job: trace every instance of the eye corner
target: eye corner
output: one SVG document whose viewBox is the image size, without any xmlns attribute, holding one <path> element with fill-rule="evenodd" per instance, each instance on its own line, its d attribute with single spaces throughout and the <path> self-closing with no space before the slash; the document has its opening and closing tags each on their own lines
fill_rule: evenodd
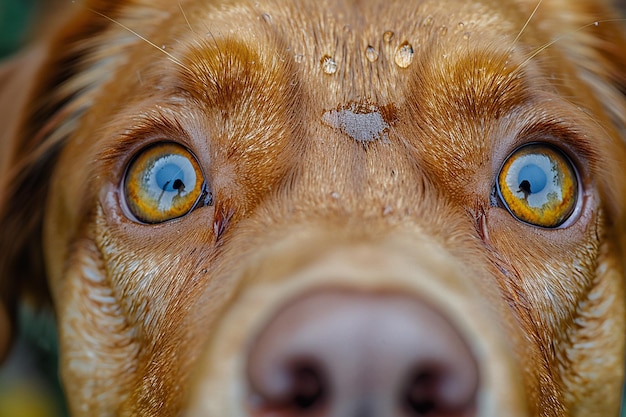
<svg viewBox="0 0 626 417">
<path fill-rule="evenodd" d="M 550 142 L 533 141 L 523 144 L 515 148 L 505 159 L 497 173 L 490 197 L 490 206 L 506 209 L 516 220 L 535 227 L 552 230 L 569 227 L 579 218 L 583 201 L 583 189 L 579 167 L 570 156 L 568 151 Z"/>
</svg>

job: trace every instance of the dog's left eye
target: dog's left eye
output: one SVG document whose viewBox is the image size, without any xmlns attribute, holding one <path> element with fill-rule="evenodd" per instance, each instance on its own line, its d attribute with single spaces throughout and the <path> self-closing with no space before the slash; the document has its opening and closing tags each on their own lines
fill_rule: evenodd
<svg viewBox="0 0 626 417">
<path fill-rule="evenodd" d="M 579 190 L 577 173 L 571 161 L 559 150 L 549 145 L 543 144 L 529 144 L 519 148 L 509 156 L 500 170 L 497 181 L 497 190 L 501 200 L 512 215 L 522 221 L 539 227 L 554 228 L 563 224 L 571 217 L 577 207 Z"/>
<path fill-rule="evenodd" d="M 155 144 L 143 150 L 132 160 L 126 172 L 123 184 L 123 189 L 126 205 L 136 220 L 146 223 L 159 223 L 183 216 L 196 207 L 206 194 L 206 187 L 203 173 L 197 160 L 187 148 L 171 142 Z"/>
</svg>

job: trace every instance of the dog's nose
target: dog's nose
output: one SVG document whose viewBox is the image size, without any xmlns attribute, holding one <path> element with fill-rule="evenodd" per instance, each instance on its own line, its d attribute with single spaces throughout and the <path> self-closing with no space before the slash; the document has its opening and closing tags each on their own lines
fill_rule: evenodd
<svg viewBox="0 0 626 417">
<path fill-rule="evenodd" d="M 282 308 L 258 335 L 250 349 L 247 368 L 250 390 L 250 411 L 254 417 L 297 417 L 301 416 L 334 417 L 474 417 L 479 386 L 479 373 L 477 361 L 460 332 L 436 309 L 407 295 L 392 293 L 366 293 L 344 290 L 313 293 L 298 299 Z"/>
</svg>

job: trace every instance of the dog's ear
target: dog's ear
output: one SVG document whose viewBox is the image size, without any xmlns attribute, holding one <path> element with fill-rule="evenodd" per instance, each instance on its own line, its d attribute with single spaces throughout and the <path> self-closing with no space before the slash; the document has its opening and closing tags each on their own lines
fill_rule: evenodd
<svg viewBox="0 0 626 417">
<path fill-rule="evenodd" d="M 602 105 L 620 136 L 626 141 L 626 52 L 626 32 L 624 24 L 624 10 L 620 13 L 620 9 L 626 7 L 626 0 L 595 1 L 546 0 L 539 2 L 535 0 L 517 0 L 530 21 L 541 20 L 537 26 L 550 29 L 551 41 L 542 45 L 535 45 L 535 50 L 530 53 L 540 58 L 544 50 L 555 48 L 567 56 L 567 61 L 576 65 L 576 70 L 593 89 L 596 97 L 602 97 Z M 557 32 L 552 28 L 558 28 Z"/>
<path fill-rule="evenodd" d="M 618 134 L 626 141 L 626 52 L 626 32 L 622 13 L 602 2 L 592 1 L 571 2 L 560 0 L 547 0 L 539 6 L 549 9 L 548 16 L 556 22 L 546 22 L 546 27 L 563 27 L 563 32 L 554 34 L 553 44 L 547 47 L 556 47 L 568 56 L 568 61 L 575 64 L 579 72 L 595 92 L 596 97 L 601 97 L 603 106 Z M 530 0 L 528 8 L 536 6 L 536 0 Z M 567 9 L 569 13 L 562 13 Z"/>
<path fill-rule="evenodd" d="M 17 304 L 25 298 L 39 306 L 49 300 L 42 242 L 43 222 L 49 184 L 58 156 L 79 122 L 81 116 L 93 101 L 93 96 L 101 83 L 102 73 L 84 75 L 94 40 L 111 25 L 111 20 L 102 16 L 114 16 L 117 1 L 104 2 L 99 0 L 89 4 L 68 4 L 67 14 L 59 13 L 59 24 L 50 25 L 50 30 L 25 52 L 0 66 L 0 155 L 0 359 L 6 354 L 15 328 Z"/>
<path fill-rule="evenodd" d="M 30 277 L 41 277 L 41 258 L 35 242 L 30 239 L 35 237 L 38 221 L 33 209 L 37 204 L 41 205 L 41 194 L 29 185 L 20 183 L 27 180 L 24 170 L 30 163 L 23 158 L 18 162 L 19 135 L 20 127 L 25 119 L 25 110 L 30 93 L 34 88 L 37 70 L 45 60 L 45 50 L 40 47 L 35 47 L 0 65 L 0 123 L 3 127 L 0 131 L 0 143 L 3 147 L 0 156 L 0 360 L 6 354 L 14 327 L 16 302 L 22 287 L 37 288 L 38 297 L 45 293 L 45 285 L 41 287 L 42 280 L 33 281 Z M 26 194 L 20 191 L 22 185 L 31 188 Z M 18 181 L 21 185 L 12 186 L 13 181 Z"/>
<path fill-rule="evenodd" d="M 575 60 L 585 73 L 589 75 L 590 83 L 602 100 L 605 111 L 609 114 L 622 139 L 626 142 L 626 32 L 623 20 L 619 19 L 620 14 L 612 9 L 607 12 L 596 11 L 592 14 L 598 19 L 591 23 L 591 30 L 585 37 L 585 30 L 580 31 L 575 41 L 595 51 L 596 56 L 580 56 Z M 594 4 L 597 2 L 584 2 Z"/>
</svg>

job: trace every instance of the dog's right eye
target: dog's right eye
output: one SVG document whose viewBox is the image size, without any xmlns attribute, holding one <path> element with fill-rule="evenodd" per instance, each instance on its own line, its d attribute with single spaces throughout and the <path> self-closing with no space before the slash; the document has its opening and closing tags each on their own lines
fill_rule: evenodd
<svg viewBox="0 0 626 417">
<path fill-rule="evenodd" d="M 141 151 L 131 162 L 126 171 L 122 187 L 126 206 L 134 218 L 140 222 L 153 224 L 163 222 L 183 216 L 191 211 L 207 198 L 208 194 L 203 172 L 196 158 L 188 149 L 175 143 L 167 142 L 152 145 Z"/>
<path fill-rule="evenodd" d="M 512 215 L 524 222 L 537 226 L 547 228 L 555 228 L 563 224 L 575 211 L 579 199 L 578 178 L 575 168 L 567 156 L 552 146 L 541 144 L 529 144 L 519 148 L 509 156 L 500 171 L 497 182 L 497 189 L 501 200 Z"/>
</svg>

